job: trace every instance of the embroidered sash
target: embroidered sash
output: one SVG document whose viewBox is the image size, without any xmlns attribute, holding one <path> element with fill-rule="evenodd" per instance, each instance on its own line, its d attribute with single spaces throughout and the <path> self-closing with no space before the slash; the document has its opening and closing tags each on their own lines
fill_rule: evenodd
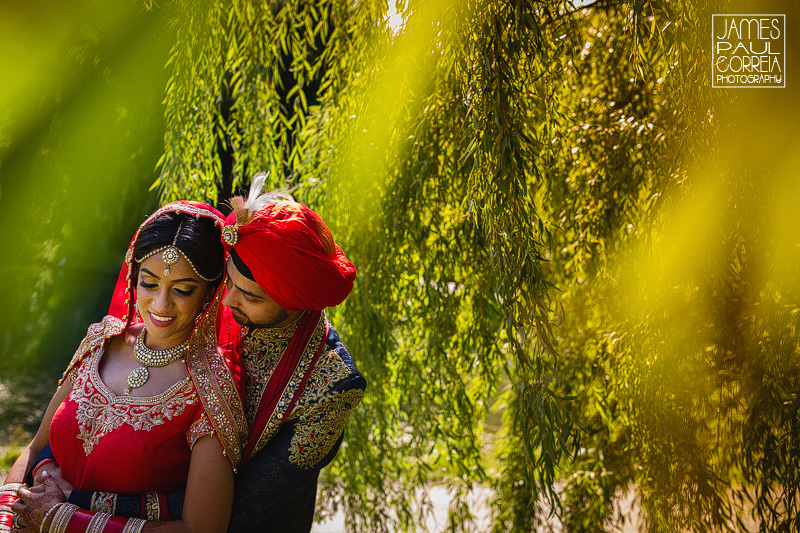
<svg viewBox="0 0 800 533">
<path fill-rule="evenodd" d="M 242 456 L 242 461 L 246 462 L 252 454 L 259 450 L 275 435 L 296 402 L 316 362 L 323 350 L 329 326 L 322 311 L 308 311 L 291 340 L 270 378 L 262 396 L 249 437 L 248 442 Z"/>
<path fill-rule="evenodd" d="M 239 390 L 232 371 L 218 346 L 216 330 L 217 313 L 223 290 L 218 290 L 209 308 L 210 312 L 204 313 L 192 332 L 187 349 L 186 362 L 187 370 L 195 385 L 208 418 L 214 428 L 217 437 L 234 470 L 240 464 L 242 446 L 247 434 L 247 425 Z"/>
</svg>

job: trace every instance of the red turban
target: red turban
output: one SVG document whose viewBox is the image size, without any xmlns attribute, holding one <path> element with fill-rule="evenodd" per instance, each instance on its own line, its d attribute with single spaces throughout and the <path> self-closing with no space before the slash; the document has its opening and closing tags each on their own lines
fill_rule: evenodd
<svg viewBox="0 0 800 533">
<path fill-rule="evenodd" d="M 340 304 L 351 291 L 356 272 L 354 265 L 346 258 L 340 247 L 336 245 L 329 229 L 319 216 L 308 207 L 292 201 L 282 201 L 276 204 L 267 206 L 258 211 L 251 222 L 238 228 L 238 240 L 233 248 L 238 256 L 250 270 L 255 281 L 278 305 L 289 311 L 319 310 Z M 235 224 L 236 218 L 235 211 L 227 217 L 226 224 Z"/>
</svg>

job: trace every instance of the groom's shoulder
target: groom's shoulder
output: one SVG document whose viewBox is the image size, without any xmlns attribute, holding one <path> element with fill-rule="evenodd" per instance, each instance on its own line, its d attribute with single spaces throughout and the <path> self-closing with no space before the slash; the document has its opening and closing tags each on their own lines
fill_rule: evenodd
<svg viewBox="0 0 800 533">
<path fill-rule="evenodd" d="M 329 379 L 333 389 L 344 390 L 356 388 L 362 390 L 366 389 L 366 380 L 357 367 L 351 354 L 340 337 L 337 331 L 333 326 L 329 325 L 325 346 L 318 362 L 317 366 L 323 374 L 330 374 Z"/>
<path fill-rule="evenodd" d="M 352 356 L 333 327 L 329 326 L 325 343 L 304 385 L 292 416 L 298 416 L 317 405 L 322 409 L 322 405 L 333 408 L 337 411 L 345 410 L 349 411 L 359 403 L 366 387 L 366 380 L 357 367 Z"/>
</svg>

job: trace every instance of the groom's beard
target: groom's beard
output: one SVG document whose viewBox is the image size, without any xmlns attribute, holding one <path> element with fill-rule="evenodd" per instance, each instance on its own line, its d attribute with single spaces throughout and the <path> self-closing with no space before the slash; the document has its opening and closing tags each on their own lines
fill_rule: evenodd
<svg viewBox="0 0 800 533">
<path fill-rule="evenodd" d="M 230 307 L 233 317 L 240 325 L 248 327 L 250 329 L 258 329 L 273 328 L 287 319 L 289 315 L 288 311 L 282 308 L 273 316 L 261 322 L 253 322 L 246 314 L 236 307 Z"/>
</svg>

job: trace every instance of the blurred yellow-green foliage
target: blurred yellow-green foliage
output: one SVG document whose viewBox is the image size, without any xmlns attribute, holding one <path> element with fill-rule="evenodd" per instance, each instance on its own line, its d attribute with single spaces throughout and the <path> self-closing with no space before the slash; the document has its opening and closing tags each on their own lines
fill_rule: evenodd
<svg viewBox="0 0 800 533">
<path fill-rule="evenodd" d="M 367 531 L 413 530 L 423 521 L 414 508 L 414 488 L 436 478 L 453 492 L 448 525 L 454 532 L 474 529 L 466 499 L 477 484 L 492 486 L 495 531 L 531 531 L 551 509 L 569 532 L 615 530 L 615 504 L 624 493 L 635 490 L 648 531 L 744 531 L 746 519 L 764 531 L 797 531 L 800 482 L 800 365 L 798 355 L 800 219 L 800 147 L 796 5 L 789 2 L 597 2 L 491 0 L 389 2 L 383 1 L 236 0 L 185 5 L 10 3 L 0 6 L 0 70 L 9 81 L 0 90 L 0 228 L 8 259 L 1 264 L 3 379 L 29 365 L 63 365 L 87 324 L 100 316 L 126 241 L 154 200 L 146 191 L 156 181 L 161 201 L 180 198 L 225 200 L 260 170 L 321 213 L 360 272 L 353 295 L 330 315 L 369 382 L 368 394 L 350 423 L 339 458 L 324 472 L 319 496 L 326 511 L 344 505 L 351 528 Z M 710 81 L 711 17 L 715 13 L 786 13 L 786 89 L 713 90 Z"/>
<path fill-rule="evenodd" d="M 57 379 L 90 324 L 102 317 L 130 235 L 157 200 L 147 189 L 157 176 L 155 167 L 163 145 L 163 90 L 167 77 L 164 67 L 174 35 L 168 24 L 167 11 L 147 12 L 139 1 L 111 5 L 100 2 L 11 1 L 0 4 L 0 165 L 0 246 L 4 250 L 0 268 L 0 439 L 5 442 L 17 428 L 35 429 Z"/>
<path fill-rule="evenodd" d="M 2 296 L 0 350 L 4 372 L 30 367 L 63 366 L 87 325 L 101 316 L 122 258 L 125 242 L 155 201 L 146 191 L 156 177 L 155 165 L 162 150 L 162 93 L 167 77 L 164 66 L 172 39 L 165 13 L 146 12 L 138 1 L 112 5 L 84 0 L 76 3 L 11 1 L 0 5 L 0 71 L 4 80 L 0 89 L 0 245 L 4 251 L 0 287 Z"/>
</svg>

